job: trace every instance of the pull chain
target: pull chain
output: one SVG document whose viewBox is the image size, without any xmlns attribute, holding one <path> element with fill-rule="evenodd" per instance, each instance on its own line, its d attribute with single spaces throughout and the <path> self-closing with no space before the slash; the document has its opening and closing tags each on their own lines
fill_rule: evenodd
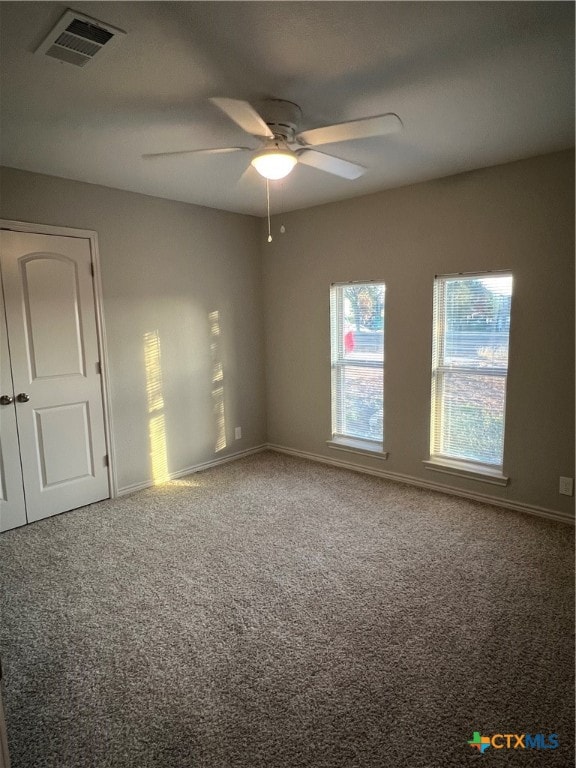
<svg viewBox="0 0 576 768">
<path fill-rule="evenodd" d="M 285 183 L 285 179 L 283 179 L 281 185 L 281 198 L 280 211 L 283 218 L 284 215 L 284 199 Z M 282 223 L 280 227 L 280 233 L 283 234 L 287 231 L 286 230 L 284 223 Z"/>
<path fill-rule="evenodd" d="M 270 219 L 270 208 L 269 185 L 269 181 L 266 177 L 266 185 L 267 207 L 267 211 L 268 233 L 268 239 L 267 237 L 268 242 L 272 242 L 271 228 Z"/>
</svg>

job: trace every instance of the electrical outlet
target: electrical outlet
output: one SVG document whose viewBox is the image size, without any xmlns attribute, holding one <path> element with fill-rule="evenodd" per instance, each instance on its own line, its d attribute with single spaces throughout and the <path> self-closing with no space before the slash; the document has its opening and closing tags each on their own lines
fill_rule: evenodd
<svg viewBox="0 0 576 768">
<path fill-rule="evenodd" d="M 559 493 L 563 495 L 572 496 L 573 494 L 574 482 L 573 478 L 567 477 L 560 477 L 559 488 Z"/>
<path fill-rule="evenodd" d="M 242 430 L 239 426 L 235 428 L 235 438 L 236 440 L 241 439 L 242 435 Z"/>
</svg>

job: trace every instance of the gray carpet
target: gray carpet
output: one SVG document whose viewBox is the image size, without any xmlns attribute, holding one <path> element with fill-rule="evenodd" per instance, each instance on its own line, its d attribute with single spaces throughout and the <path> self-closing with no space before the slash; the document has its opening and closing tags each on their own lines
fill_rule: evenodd
<svg viewBox="0 0 576 768">
<path fill-rule="evenodd" d="M 573 530 L 565 525 L 267 452 L 115 501 L 96 504 L 0 536 L 0 554 L 3 601 L 0 647 L 4 670 L 4 693 L 13 768 L 446 768 L 472 765 L 573 766 Z M 560 745 L 557 750 L 490 750 L 482 756 L 467 744 L 473 733 L 558 733 Z"/>
</svg>

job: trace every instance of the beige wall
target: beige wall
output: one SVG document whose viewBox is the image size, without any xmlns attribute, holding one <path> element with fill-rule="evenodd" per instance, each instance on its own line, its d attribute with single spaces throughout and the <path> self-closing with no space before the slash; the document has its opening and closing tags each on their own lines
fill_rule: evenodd
<svg viewBox="0 0 576 768">
<path fill-rule="evenodd" d="M 98 231 L 99 238 L 119 487 L 124 488 L 153 479 L 145 359 L 146 333 L 160 338 L 167 467 L 172 472 L 265 442 L 356 464 L 566 513 L 573 511 L 573 499 L 558 495 L 558 476 L 574 477 L 574 153 L 564 152 L 288 214 L 274 220 L 275 241 L 266 243 L 264 222 L 248 217 L 10 169 L 1 170 L 1 217 Z M 490 269 L 512 269 L 514 288 L 504 470 L 512 479 L 507 489 L 434 473 L 422 468 L 428 449 L 431 342 L 432 284 L 435 274 Z M 325 446 L 330 432 L 329 286 L 332 281 L 379 279 L 387 284 L 385 410 L 387 462 L 334 452 Z M 218 311 L 221 333 L 218 352 L 223 364 L 226 448 L 218 452 L 209 314 Z M 243 439 L 234 441 L 234 426 L 242 426 Z M 265 316 L 262 311 L 262 273 L 264 278 Z M 276 234 L 282 220 L 287 234 Z"/>
<path fill-rule="evenodd" d="M 266 311 L 268 416 L 268 439 L 273 444 L 459 488 L 565 513 L 573 511 L 574 499 L 558 495 L 559 475 L 574 477 L 574 153 L 563 152 L 283 215 L 274 219 L 275 238 L 269 245 L 262 233 Z M 428 457 L 431 348 L 432 287 L 435 274 L 510 269 L 514 277 L 504 470 L 512 480 L 506 489 L 425 470 L 421 461 Z M 350 280 L 383 280 L 386 284 L 385 448 L 391 453 L 388 462 L 333 452 L 326 445 L 330 431 L 329 283 Z M 282 221 L 287 233 L 276 234 Z"/>
<path fill-rule="evenodd" d="M 162 473 L 164 455 L 170 473 L 263 443 L 266 439 L 262 303 L 257 219 L 56 178 L 2 168 L 0 214 L 3 218 L 95 230 L 99 237 L 105 325 L 107 333 L 114 440 L 120 489 L 152 480 L 152 447 L 156 472 Z M 220 334 L 216 351 L 223 368 L 223 394 L 226 448 L 215 451 L 219 430 L 213 406 L 219 384 L 214 385 L 210 313 L 218 312 Z M 146 357 L 155 366 L 158 359 L 153 347 L 155 337 L 160 340 L 160 366 L 164 408 L 149 414 L 147 386 L 156 387 L 158 371 L 146 371 Z M 242 426 L 242 440 L 234 440 L 235 426 Z"/>
</svg>

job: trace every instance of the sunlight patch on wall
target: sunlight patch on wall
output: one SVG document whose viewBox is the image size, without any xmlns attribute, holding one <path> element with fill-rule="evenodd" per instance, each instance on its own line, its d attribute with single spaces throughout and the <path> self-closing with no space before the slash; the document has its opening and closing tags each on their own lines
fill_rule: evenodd
<svg viewBox="0 0 576 768">
<path fill-rule="evenodd" d="M 215 422 L 216 434 L 215 453 L 225 449 L 227 444 L 226 437 L 226 425 L 224 395 L 224 379 L 220 345 L 221 333 L 219 315 L 218 311 L 209 312 L 210 336 L 210 346 L 212 361 L 212 393 L 213 411 Z"/>
<path fill-rule="evenodd" d="M 166 432 L 162 378 L 160 340 L 158 331 L 144 333 L 144 351 L 147 399 L 149 417 L 149 439 L 152 475 L 154 484 L 159 485 L 169 480 L 167 455 Z"/>
</svg>

